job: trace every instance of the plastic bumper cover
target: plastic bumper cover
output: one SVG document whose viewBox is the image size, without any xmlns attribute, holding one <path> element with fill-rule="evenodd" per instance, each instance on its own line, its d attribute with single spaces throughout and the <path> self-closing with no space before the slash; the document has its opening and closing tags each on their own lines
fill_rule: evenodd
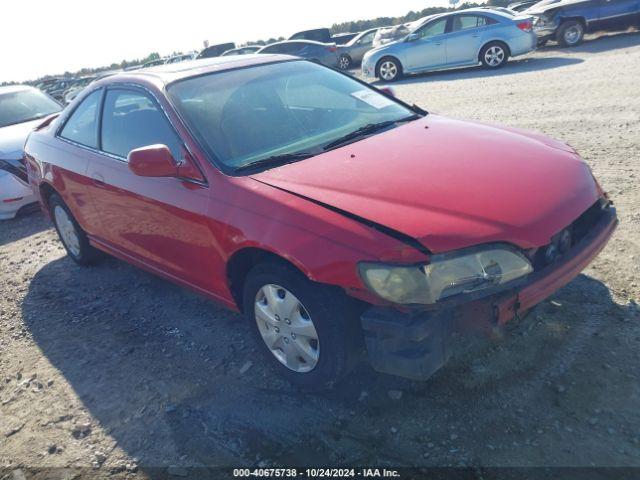
<svg viewBox="0 0 640 480">
<path fill-rule="evenodd" d="M 0 171 L 0 220 L 9 219 L 14 218 L 17 212 L 23 207 L 37 201 L 31 187 L 23 182 L 15 176 L 8 172 Z"/>
<path fill-rule="evenodd" d="M 362 314 L 361 319 L 369 360 L 375 370 L 418 380 L 426 380 L 442 366 L 451 355 L 452 348 L 451 339 L 453 334 L 469 321 L 493 325 L 505 323 L 519 313 L 524 312 L 543 300 L 576 277 L 597 255 L 607 243 L 617 225 L 616 209 L 608 208 L 591 231 L 557 262 L 529 276 L 526 282 L 516 289 L 459 305 L 430 310 L 402 312 L 392 308 L 372 307 Z"/>
</svg>

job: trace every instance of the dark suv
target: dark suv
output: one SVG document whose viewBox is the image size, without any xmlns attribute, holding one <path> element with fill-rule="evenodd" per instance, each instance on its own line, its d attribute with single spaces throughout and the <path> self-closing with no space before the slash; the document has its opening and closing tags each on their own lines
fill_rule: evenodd
<svg viewBox="0 0 640 480">
<path fill-rule="evenodd" d="M 534 17 L 534 30 L 538 37 L 538 45 L 543 45 L 549 40 L 553 39 L 563 46 L 575 46 L 581 43 L 585 33 L 600 31 L 624 29 L 632 25 L 640 24 L 640 0 L 586 0 L 582 1 L 568 0 L 543 0 L 524 12 Z"/>
</svg>

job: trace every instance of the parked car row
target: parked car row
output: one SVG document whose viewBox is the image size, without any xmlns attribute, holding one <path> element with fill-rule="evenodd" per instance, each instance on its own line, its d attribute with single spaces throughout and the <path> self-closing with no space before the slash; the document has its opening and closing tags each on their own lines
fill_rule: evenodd
<svg viewBox="0 0 640 480">
<path fill-rule="evenodd" d="M 618 30 L 634 25 L 640 26 L 640 0 L 543 0 L 531 4 L 524 2 L 513 4 L 511 9 L 491 7 L 468 9 L 430 16 L 411 23 L 379 30 L 373 42 L 373 48 L 364 54 L 361 71 L 365 77 L 373 77 L 385 81 L 395 81 L 404 75 L 443 69 L 456 68 L 481 64 L 490 69 L 500 68 L 512 57 L 528 53 L 550 40 L 556 40 L 560 45 L 569 47 L 579 45 L 587 32 Z"/>
</svg>

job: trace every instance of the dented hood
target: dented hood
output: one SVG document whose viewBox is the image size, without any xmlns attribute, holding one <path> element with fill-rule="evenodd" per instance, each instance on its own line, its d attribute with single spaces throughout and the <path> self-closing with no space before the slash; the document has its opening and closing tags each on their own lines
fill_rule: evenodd
<svg viewBox="0 0 640 480">
<path fill-rule="evenodd" d="M 598 199 L 598 189 L 588 167 L 569 146 L 544 136 L 525 131 L 450 119 L 435 114 L 306 160 L 251 175 L 256 180 L 383 226 L 414 238 L 434 253 L 490 242 L 508 242 L 526 249 L 547 244 L 552 236 L 574 220 Z"/>
</svg>

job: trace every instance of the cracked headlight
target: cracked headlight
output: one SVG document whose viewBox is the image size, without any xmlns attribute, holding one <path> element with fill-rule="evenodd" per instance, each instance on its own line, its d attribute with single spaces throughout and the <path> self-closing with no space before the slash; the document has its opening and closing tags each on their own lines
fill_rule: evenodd
<svg viewBox="0 0 640 480">
<path fill-rule="evenodd" d="M 359 268 L 360 274 L 368 288 L 383 299 L 400 304 L 432 304 L 438 301 L 455 295 L 475 292 L 504 284 L 525 276 L 533 271 L 531 263 L 519 252 L 505 248 L 493 247 L 455 256 L 443 255 L 435 255 L 429 264 L 405 266 L 376 263 L 360 263 Z"/>
</svg>

